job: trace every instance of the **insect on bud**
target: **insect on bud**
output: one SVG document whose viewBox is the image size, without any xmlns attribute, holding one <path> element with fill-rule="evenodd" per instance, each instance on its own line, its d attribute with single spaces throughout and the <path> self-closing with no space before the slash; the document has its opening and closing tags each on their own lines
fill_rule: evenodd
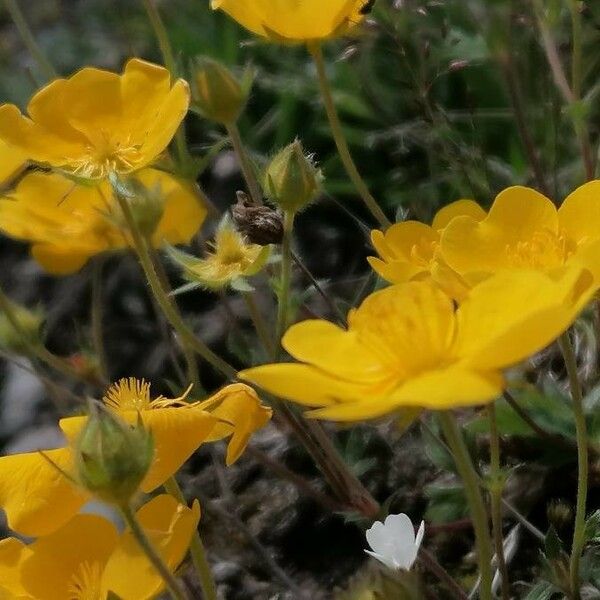
<svg viewBox="0 0 600 600">
<path fill-rule="evenodd" d="M 321 171 L 317 168 L 310 156 L 305 155 L 301 142 L 296 140 L 278 153 L 273 159 L 267 168 L 265 182 L 265 190 L 268 197 L 285 211 L 295 213 L 301 210 L 315 199 L 319 192 L 322 179 Z"/>
<path fill-rule="evenodd" d="M 247 101 L 252 82 L 252 73 L 248 70 L 240 82 L 233 73 L 222 64 L 205 56 L 196 60 L 194 67 L 193 92 L 194 104 L 204 117 L 219 123 L 228 125 L 236 122 L 244 108 Z"/>
<path fill-rule="evenodd" d="M 135 425 L 130 425 L 105 408 L 92 405 L 89 418 L 79 436 L 75 450 L 76 465 L 78 481 L 82 486 L 99 499 L 119 506 L 126 506 L 137 491 L 149 469 L 154 455 L 154 445 L 152 435 L 144 426 L 140 418 Z"/>
<path fill-rule="evenodd" d="M 252 203 L 251 199 L 243 192 L 237 191 L 237 203 L 231 208 L 233 220 L 238 230 L 245 235 L 249 242 L 259 245 L 264 246 L 271 244 L 281 244 L 283 237 L 283 222 L 282 213 L 267 206 L 258 206 Z"/>
</svg>

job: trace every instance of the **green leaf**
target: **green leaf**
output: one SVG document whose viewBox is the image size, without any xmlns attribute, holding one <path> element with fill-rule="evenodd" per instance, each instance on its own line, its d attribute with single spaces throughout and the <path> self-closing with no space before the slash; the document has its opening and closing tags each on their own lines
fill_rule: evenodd
<svg viewBox="0 0 600 600">
<path fill-rule="evenodd" d="M 559 537 L 554 527 L 551 524 L 550 526 L 544 540 L 545 556 L 550 561 L 555 561 L 561 558 L 563 549 L 562 542 Z"/>
<path fill-rule="evenodd" d="M 561 593 L 551 582 L 544 581 L 535 585 L 528 593 L 523 600 L 551 600 L 555 595 Z"/>
<path fill-rule="evenodd" d="M 468 515 L 468 507 L 463 486 L 457 483 L 444 484 L 434 483 L 425 487 L 425 494 L 429 501 L 428 507 L 425 514 L 425 519 L 430 522 L 435 523 L 445 523 L 458 520 Z"/>
</svg>

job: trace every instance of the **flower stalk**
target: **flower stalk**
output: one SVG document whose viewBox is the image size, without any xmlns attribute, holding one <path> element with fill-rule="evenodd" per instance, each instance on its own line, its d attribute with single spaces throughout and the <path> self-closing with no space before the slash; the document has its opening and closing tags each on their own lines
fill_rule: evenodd
<svg viewBox="0 0 600 600">
<path fill-rule="evenodd" d="M 278 359 L 281 354 L 281 339 L 287 327 L 289 315 L 289 300 L 291 281 L 291 274 L 292 256 L 291 247 L 295 214 L 291 211 L 285 211 L 284 216 L 284 232 L 282 244 L 281 275 L 279 285 L 279 297 L 276 330 L 276 340 L 277 348 L 276 355 Z"/>
<path fill-rule="evenodd" d="M 205 600 L 217 600 L 217 589 L 207 557 L 204 545 L 197 529 L 193 534 L 189 549 L 192 560 L 200 581 Z M 181 504 L 186 504 L 186 499 L 174 475 L 168 479 L 164 484 L 165 490 L 177 500 Z"/>
<path fill-rule="evenodd" d="M 580 562 L 585 542 L 586 510 L 589 465 L 588 464 L 588 452 L 587 429 L 583 403 L 583 395 L 578 373 L 575 352 L 567 331 L 558 339 L 564 359 L 568 377 L 572 400 L 575 421 L 578 456 L 578 477 L 576 511 L 570 561 L 569 567 L 571 595 L 574 600 L 580 600 Z"/>
<path fill-rule="evenodd" d="M 187 326 L 176 305 L 163 286 L 154 266 L 149 249 L 136 223 L 126 198 L 115 190 L 115 196 L 124 216 L 132 237 L 133 245 L 154 297 L 169 322 L 178 335 L 182 345 L 187 345 L 195 352 L 220 372 L 230 379 L 235 378 L 236 373 L 235 369 L 206 346 Z"/>
<path fill-rule="evenodd" d="M 163 560 L 158 552 L 147 536 L 140 524 L 133 510 L 130 505 L 125 505 L 120 507 L 121 513 L 127 525 L 138 544 L 153 566 L 162 578 L 171 596 L 175 600 L 187 600 L 187 595 L 181 587 L 179 583 Z"/>
<path fill-rule="evenodd" d="M 226 129 L 236 156 L 237 156 L 242 173 L 248 187 L 251 199 L 257 207 L 263 204 L 261 189 L 256 176 L 249 156 L 243 144 L 240 132 L 237 123 L 233 122 L 226 125 Z"/>
<path fill-rule="evenodd" d="M 479 485 L 479 479 L 465 443 L 454 417 L 448 412 L 440 412 L 440 421 L 443 432 L 454 459 L 459 474 L 462 478 L 470 510 L 476 537 L 478 561 L 481 580 L 480 595 L 480 600 L 492 600 L 492 544 L 488 524 L 488 515 Z"/>
<path fill-rule="evenodd" d="M 500 462 L 500 440 L 498 430 L 495 406 L 492 402 L 487 408 L 490 426 L 490 488 L 489 486 L 493 535 L 497 565 L 501 579 L 501 591 L 503 600 L 510 600 L 510 583 L 504 550 L 502 524 L 502 499 L 504 483 Z"/>
<path fill-rule="evenodd" d="M 384 228 L 390 227 L 391 223 L 377 203 L 360 174 L 351 155 L 334 102 L 330 86 L 327 78 L 321 45 L 316 42 L 308 45 L 308 49 L 314 61 L 316 67 L 319 86 L 329 121 L 333 137 L 341 159 L 347 173 L 366 206 L 378 223 Z"/>
<path fill-rule="evenodd" d="M 30 53 L 37 63 L 47 79 L 50 80 L 57 78 L 57 74 L 54 68 L 35 39 L 33 34 L 18 4 L 17 0 L 4 0 L 5 6 L 10 15 L 12 20 L 16 27 L 22 40 Z"/>
</svg>

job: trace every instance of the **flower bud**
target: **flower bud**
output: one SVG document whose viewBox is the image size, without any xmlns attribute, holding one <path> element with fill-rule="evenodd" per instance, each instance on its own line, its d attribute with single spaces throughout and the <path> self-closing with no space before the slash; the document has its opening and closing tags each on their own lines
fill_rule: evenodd
<svg viewBox="0 0 600 600">
<path fill-rule="evenodd" d="M 165 204 L 165 197 L 159 185 L 149 188 L 145 187 L 140 181 L 134 178 L 126 180 L 116 179 L 111 180 L 113 191 L 128 203 L 133 219 L 141 233 L 146 237 L 152 236 L 163 216 Z M 114 208 L 113 219 L 122 227 L 127 228 L 126 220 L 119 207 Z"/>
<path fill-rule="evenodd" d="M 124 506 L 129 502 L 138 489 L 149 469 L 154 455 L 154 445 L 152 436 L 140 420 L 134 425 L 130 425 L 103 407 L 93 406 L 89 417 L 79 436 L 75 450 L 76 465 L 78 481 L 87 490 L 100 499 L 115 505 Z"/>
<path fill-rule="evenodd" d="M 322 178 L 321 172 L 315 165 L 311 157 L 306 155 L 299 140 L 296 140 L 282 150 L 273 158 L 266 171 L 265 186 L 266 195 L 285 211 L 295 213 L 299 211 L 313 201 L 319 192 Z"/>
<path fill-rule="evenodd" d="M 45 317 L 43 309 L 40 307 L 31 310 L 23 306 L 11 302 L 11 320 L 6 313 L 0 313 L 0 347 L 18 355 L 23 355 L 28 354 L 29 346 L 41 343 L 41 327 Z"/>
<path fill-rule="evenodd" d="M 252 81 L 252 75 L 248 70 L 242 80 L 238 80 L 229 69 L 219 62 L 206 57 L 201 57 L 195 63 L 193 85 L 193 98 L 195 106 L 202 114 L 206 118 L 225 125 L 235 123 L 246 105 Z"/>
</svg>

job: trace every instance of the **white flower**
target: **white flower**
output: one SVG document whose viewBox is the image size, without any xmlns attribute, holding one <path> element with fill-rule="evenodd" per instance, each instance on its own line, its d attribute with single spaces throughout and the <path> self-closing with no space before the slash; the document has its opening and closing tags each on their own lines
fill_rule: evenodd
<svg viewBox="0 0 600 600">
<path fill-rule="evenodd" d="M 388 515 L 384 523 L 377 520 L 366 533 L 366 540 L 373 551 L 365 550 L 365 552 L 381 562 L 391 569 L 398 570 L 409 570 L 415 561 L 424 535 L 424 521 L 422 521 L 416 536 L 412 522 L 406 514 Z"/>
</svg>

